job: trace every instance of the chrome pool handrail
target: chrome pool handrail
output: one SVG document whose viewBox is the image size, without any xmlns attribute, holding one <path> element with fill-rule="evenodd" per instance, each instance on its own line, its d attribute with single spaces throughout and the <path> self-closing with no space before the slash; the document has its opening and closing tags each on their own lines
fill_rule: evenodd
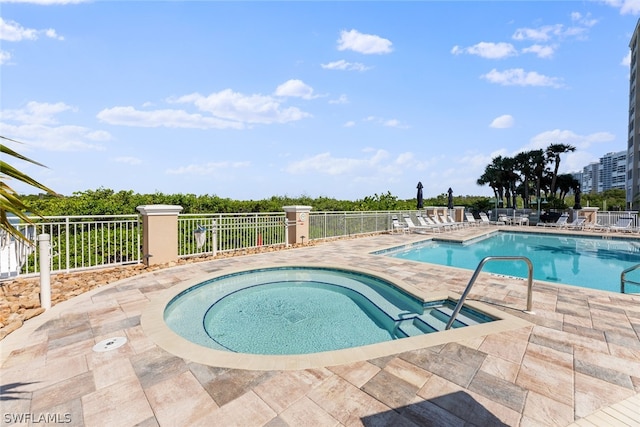
<svg viewBox="0 0 640 427">
<path fill-rule="evenodd" d="M 522 256 L 487 256 L 481 260 L 452 313 L 450 318 L 444 330 L 449 330 L 453 324 L 462 307 L 465 300 L 485 264 L 489 261 L 506 261 L 521 260 L 526 262 L 528 267 L 528 278 L 527 301 L 527 305 L 526 312 L 531 312 L 532 308 L 532 295 L 533 273 L 533 265 L 529 258 Z"/>
<path fill-rule="evenodd" d="M 625 283 L 629 283 L 637 285 L 640 285 L 640 282 L 629 280 L 626 279 L 626 274 L 639 268 L 640 268 L 640 264 L 637 264 L 637 265 L 630 267 L 626 269 L 621 273 L 620 284 L 620 291 L 623 295 L 625 292 Z"/>
</svg>

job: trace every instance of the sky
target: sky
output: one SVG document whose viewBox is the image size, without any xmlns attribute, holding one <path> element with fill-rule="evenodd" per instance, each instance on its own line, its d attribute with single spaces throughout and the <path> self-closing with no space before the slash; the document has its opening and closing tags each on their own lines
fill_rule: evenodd
<svg viewBox="0 0 640 427">
<path fill-rule="evenodd" d="M 453 190 L 454 195 L 492 195 L 491 188 L 475 184 L 493 158 L 561 143 L 573 145 L 577 151 L 563 155 L 559 173 L 573 173 L 610 152 L 626 150 L 629 101 L 629 42 L 640 16 L 640 0 L 568 1 L 354 1 L 338 2 L 316 1 L 164 1 L 0 0 L 0 135 L 22 142 L 4 144 L 47 167 L 6 159 L 9 163 L 63 195 L 101 188 L 147 193 L 212 195 L 239 200 L 256 200 L 279 196 L 305 196 L 355 200 L 388 192 L 401 199 L 415 198 L 417 182 L 422 182 L 425 199 Z M 10 185 L 20 193 L 35 194 L 35 189 L 11 180 Z"/>
</svg>

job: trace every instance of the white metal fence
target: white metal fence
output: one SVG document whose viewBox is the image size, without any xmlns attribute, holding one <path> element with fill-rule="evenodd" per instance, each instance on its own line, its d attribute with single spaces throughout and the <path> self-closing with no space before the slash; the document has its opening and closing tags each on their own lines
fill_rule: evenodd
<svg viewBox="0 0 640 427">
<path fill-rule="evenodd" d="M 349 236 L 355 236 L 365 234 L 384 232 L 392 229 L 392 217 L 402 218 L 404 214 L 414 216 L 418 211 L 364 211 L 360 212 L 347 211 L 343 212 L 310 212 L 309 229 L 309 240 L 319 240 L 338 237 Z"/>
<path fill-rule="evenodd" d="M 34 224 L 16 224 L 17 228 L 31 241 L 32 246 L 0 230 L 0 280 L 20 275 L 34 275 L 39 273 L 39 257 L 36 245 L 37 235 L 50 234 L 52 248 L 51 273 L 142 263 L 142 237 L 141 216 L 136 215 L 45 217 L 32 217 Z M 284 213 L 180 214 L 178 220 L 178 257 L 187 257 L 248 249 L 264 246 L 282 246 L 287 244 L 286 218 Z M 392 230 L 392 217 L 415 216 L 419 211 L 338 212 L 310 212 L 308 241 L 384 232 Z M 622 217 L 633 217 L 635 227 L 639 226 L 637 212 L 598 212 L 598 222 L 603 225 L 613 225 Z"/>
<path fill-rule="evenodd" d="M 261 213 L 207 214 L 180 214 L 178 222 L 179 234 L 179 257 L 186 257 L 260 247 L 261 246 L 276 246 L 285 244 L 285 212 L 280 213 Z"/>
<path fill-rule="evenodd" d="M 34 224 L 16 224 L 15 226 L 32 244 L 9 235 L 5 230 L 0 231 L 0 278 L 12 277 L 20 274 L 27 275 L 39 273 L 39 254 L 36 247 L 37 235 L 50 234 L 52 252 L 51 257 L 51 272 L 65 272 L 100 267 L 139 263 L 141 259 L 141 231 L 139 215 L 111 215 L 107 216 L 72 216 L 30 217 Z"/>
</svg>

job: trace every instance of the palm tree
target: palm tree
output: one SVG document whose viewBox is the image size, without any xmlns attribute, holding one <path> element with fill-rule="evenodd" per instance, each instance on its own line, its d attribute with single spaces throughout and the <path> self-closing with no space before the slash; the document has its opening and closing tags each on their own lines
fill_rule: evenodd
<svg viewBox="0 0 640 427">
<path fill-rule="evenodd" d="M 550 189 L 550 193 L 555 196 L 558 173 L 560 162 L 561 161 L 560 156 L 562 154 L 575 151 L 577 147 L 567 144 L 550 144 L 546 149 L 545 155 L 546 155 L 548 161 L 554 162 L 554 171 L 553 171 Z"/>
<path fill-rule="evenodd" d="M 10 222 L 7 213 L 11 214 L 28 223 L 33 223 L 27 215 L 28 208 L 22 201 L 19 195 L 13 188 L 8 185 L 6 181 L 10 179 L 14 179 L 44 191 L 52 195 L 58 195 L 54 191 L 5 162 L 4 157 L 0 161 L 0 229 L 4 230 L 11 235 L 23 240 L 28 241 L 26 237 Z M 3 144 L 0 144 L 0 153 L 22 161 L 26 161 L 39 166 L 45 167 L 45 166 L 18 153 Z M 17 143 L 19 142 L 0 135 L 1 139 Z"/>
<path fill-rule="evenodd" d="M 505 178 L 506 176 L 502 156 L 498 156 L 492 159 L 492 163 L 486 166 L 483 174 L 476 182 L 479 186 L 485 185 L 489 185 L 492 189 L 500 207 L 503 205 L 503 199 L 506 182 Z"/>
<path fill-rule="evenodd" d="M 514 158 L 514 169 L 520 172 L 520 178 L 522 182 L 522 193 L 524 208 L 530 208 L 530 196 L 529 192 L 530 186 L 530 180 L 534 178 L 532 164 L 531 164 L 529 152 L 519 152 Z"/>
</svg>

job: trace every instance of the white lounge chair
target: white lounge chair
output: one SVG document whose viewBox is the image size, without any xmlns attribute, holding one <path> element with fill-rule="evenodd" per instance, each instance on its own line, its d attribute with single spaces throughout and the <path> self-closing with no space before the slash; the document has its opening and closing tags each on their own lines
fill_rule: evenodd
<svg viewBox="0 0 640 427">
<path fill-rule="evenodd" d="M 486 214 L 487 213 L 481 212 L 479 214 L 480 220 L 484 223 L 488 225 L 505 225 L 505 222 L 501 221 L 491 221 Z"/>
<path fill-rule="evenodd" d="M 632 223 L 633 225 L 633 218 L 626 217 L 622 217 L 617 220 L 616 224 L 610 226 L 606 228 L 606 231 L 619 232 L 632 232 L 633 230 Z"/>
<path fill-rule="evenodd" d="M 586 218 L 582 217 L 578 217 L 575 219 L 570 223 L 568 223 L 562 226 L 559 227 L 563 229 L 565 228 L 567 229 L 578 230 L 582 230 L 584 227 L 584 223 L 585 225 Z"/>
<path fill-rule="evenodd" d="M 483 225 L 482 222 L 476 220 L 472 213 L 468 212 L 466 213 L 465 214 L 466 222 L 472 226 L 479 226 Z"/>
<path fill-rule="evenodd" d="M 557 220 L 555 223 L 547 223 L 539 222 L 538 221 L 537 226 L 550 227 L 560 227 L 566 225 L 568 220 L 568 214 L 562 214 Z"/>
<path fill-rule="evenodd" d="M 394 232 L 409 233 L 410 231 L 408 225 L 406 224 L 401 223 L 396 217 L 392 217 L 392 232 Z"/>
<path fill-rule="evenodd" d="M 437 225 L 447 228 L 451 230 L 454 228 L 451 224 L 446 224 L 448 223 L 443 222 L 437 214 L 434 214 L 429 216 L 433 222 Z"/>
<path fill-rule="evenodd" d="M 412 219 L 410 217 L 406 216 L 404 218 L 405 223 L 409 226 L 408 227 L 410 232 L 420 233 L 440 231 L 438 226 L 432 225 L 419 226 L 414 224 Z"/>
<path fill-rule="evenodd" d="M 446 228 L 445 227 L 435 224 L 429 217 L 425 217 L 418 215 L 417 218 L 418 221 L 421 226 L 429 227 L 433 227 L 433 231 L 442 232 L 442 230 Z"/>
</svg>

